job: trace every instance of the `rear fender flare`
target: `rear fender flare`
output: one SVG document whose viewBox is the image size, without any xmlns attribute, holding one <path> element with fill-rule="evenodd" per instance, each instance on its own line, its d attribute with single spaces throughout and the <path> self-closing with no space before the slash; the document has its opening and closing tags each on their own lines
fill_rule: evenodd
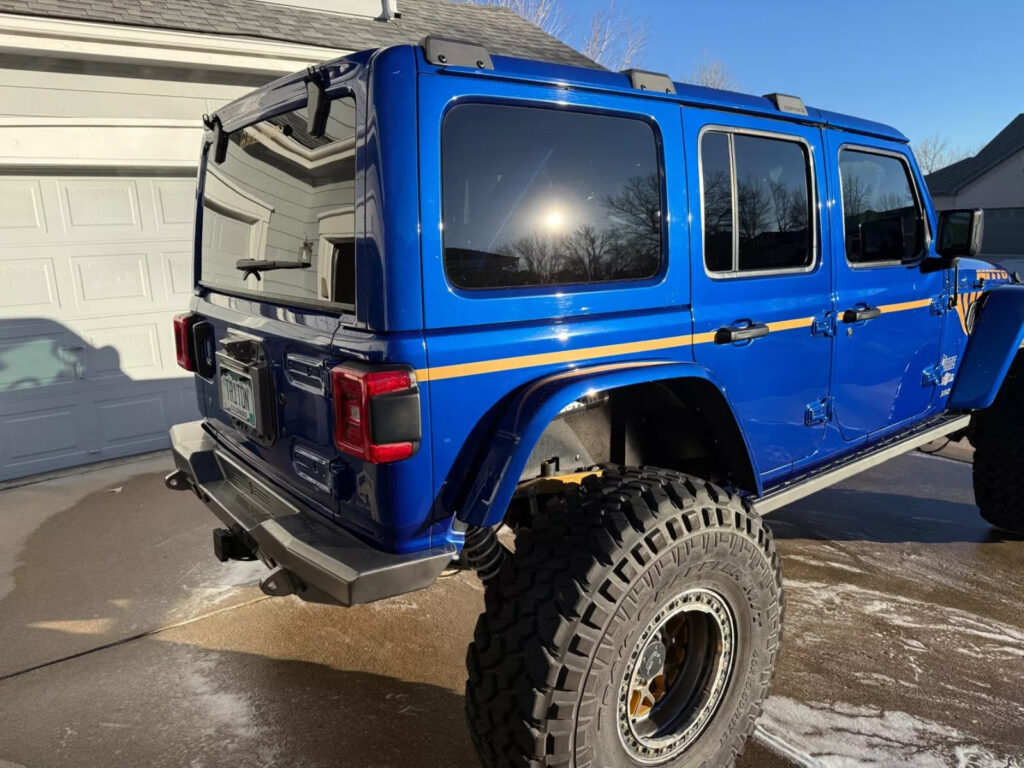
<svg viewBox="0 0 1024 768">
<path fill-rule="evenodd" d="M 984 409 L 992 404 L 1024 340 L 1024 285 L 1004 285 L 995 288 L 988 293 L 964 353 L 948 405 L 952 409 Z"/>
<path fill-rule="evenodd" d="M 517 486 L 521 474 L 535 445 L 545 429 L 564 407 L 584 396 L 636 384 L 683 379 L 702 379 L 711 383 L 722 395 L 727 407 L 731 410 L 723 388 L 704 367 L 696 364 L 670 361 L 647 360 L 624 362 L 580 368 L 550 375 L 534 381 L 512 400 L 502 416 L 460 510 L 456 516 L 461 523 L 477 526 L 492 526 L 501 522 Z M 751 456 L 746 436 L 740 430 L 747 457 Z M 739 428 L 733 411 L 733 420 Z"/>
</svg>

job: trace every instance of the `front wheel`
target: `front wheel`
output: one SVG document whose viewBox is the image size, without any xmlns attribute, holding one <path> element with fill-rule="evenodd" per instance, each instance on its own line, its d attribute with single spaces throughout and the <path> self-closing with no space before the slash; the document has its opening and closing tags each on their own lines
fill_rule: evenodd
<svg viewBox="0 0 1024 768">
<path fill-rule="evenodd" d="M 768 529 L 736 497 L 709 483 L 671 470 L 628 468 L 586 478 L 583 484 L 559 496 L 518 535 L 515 552 L 490 586 L 468 655 L 467 720 L 483 764 L 488 768 L 562 766 L 577 768 L 615 766 L 730 766 L 741 752 L 766 697 L 779 648 L 783 606 L 780 565 Z"/>
<path fill-rule="evenodd" d="M 973 466 L 973 482 L 976 502 L 983 518 L 993 525 L 1015 533 L 1024 533 L 1024 427 L 1024 353 L 1019 353 L 1002 384 L 994 403 L 988 408 L 976 414 L 971 437 L 975 450 Z"/>
</svg>

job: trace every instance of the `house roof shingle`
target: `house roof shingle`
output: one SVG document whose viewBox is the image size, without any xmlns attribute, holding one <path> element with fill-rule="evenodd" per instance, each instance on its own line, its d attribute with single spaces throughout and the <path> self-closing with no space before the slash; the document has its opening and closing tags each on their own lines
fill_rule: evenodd
<svg viewBox="0 0 1024 768">
<path fill-rule="evenodd" d="M 965 186 L 1024 147 L 1024 112 L 1012 121 L 974 156 L 959 161 L 926 176 L 925 180 L 930 192 L 933 196 L 944 195 L 954 195 Z"/>
<path fill-rule="evenodd" d="M 253 0 L 0 0 L 0 12 L 213 34 L 261 38 L 358 51 L 398 44 L 417 43 L 428 33 L 472 40 L 486 47 L 494 53 L 586 67 L 598 67 L 596 63 L 506 8 L 452 2 L 448 0 L 402 0 L 399 8 L 401 16 L 386 22 L 270 4 Z"/>
</svg>

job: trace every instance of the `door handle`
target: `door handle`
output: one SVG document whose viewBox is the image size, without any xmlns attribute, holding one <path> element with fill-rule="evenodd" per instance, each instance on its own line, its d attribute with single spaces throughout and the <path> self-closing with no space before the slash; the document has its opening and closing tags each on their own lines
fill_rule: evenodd
<svg viewBox="0 0 1024 768">
<path fill-rule="evenodd" d="M 844 311 L 842 319 L 847 324 L 860 322 L 877 318 L 882 314 L 880 309 L 876 307 L 864 307 L 862 308 L 848 309 Z"/>
<path fill-rule="evenodd" d="M 768 335 L 769 329 L 767 325 L 762 323 L 752 323 L 745 326 L 726 326 L 718 329 L 715 335 L 715 343 L 722 345 L 759 338 Z"/>
</svg>

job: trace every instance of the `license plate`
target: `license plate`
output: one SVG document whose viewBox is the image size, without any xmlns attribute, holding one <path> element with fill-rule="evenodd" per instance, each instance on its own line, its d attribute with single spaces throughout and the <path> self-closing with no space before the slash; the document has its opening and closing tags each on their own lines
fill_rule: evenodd
<svg viewBox="0 0 1024 768">
<path fill-rule="evenodd" d="M 222 409 L 232 416 L 251 426 L 255 426 L 255 415 L 253 387 L 250 377 L 222 368 L 220 375 L 220 396 Z"/>
</svg>

